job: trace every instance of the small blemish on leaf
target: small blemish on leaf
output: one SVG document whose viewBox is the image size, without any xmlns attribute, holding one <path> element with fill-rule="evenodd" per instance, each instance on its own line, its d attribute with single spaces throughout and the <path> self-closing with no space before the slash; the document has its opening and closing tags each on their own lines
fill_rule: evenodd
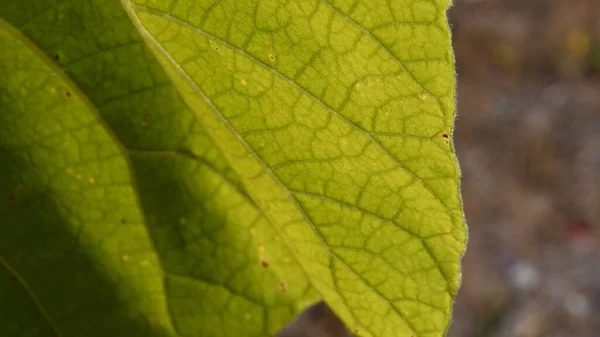
<svg viewBox="0 0 600 337">
<path fill-rule="evenodd" d="M 271 62 L 274 62 L 275 61 L 275 57 L 271 54 L 269 54 L 269 60 L 270 58 Z"/>
<path fill-rule="evenodd" d="M 66 91 L 65 94 L 65 95 L 67 98 L 71 98 L 72 97 L 72 93 L 70 91 Z"/>
<path fill-rule="evenodd" d="M 141 121 L 143 125 L 146 125 L 148 122 L 148 117 L 146 116 L 144 116 Z"/>
<path fill-rule="evenodd" d="M 265 89 L 263 86 L 259 85 L 256 87 L 256 90 L 259 92 L 263 92 Z"/>
<path fill-rule="evenodd" d="M 269 267 L 269 263 L 265 260 L 261 260 L 260 263 L 261 267 L 263 268 L 267 268 Z"/>
<path fill-rule="evenodd" d="M 71 168 L 67 168 L 65 171 L 66 174 L 68 175 L 72 175 L 73 172 Z"/>
<path fill-rule="evenodd" d="M 10 201 L 12 201 L 16 200 L 19 196 L 24 191 L 24 187 L 22 186 L 17 186 L 13 191 L 9 192 L 9 193 L 8 197 Z"/>
<path fill-rule="evenodd" d="M 215 47 L 215 51 L 219 51 L 221 49 L 218 47 L 219 46 Z"/>
<path fill-rule="evenodd" d="M 90 184 L 95 184 L 95 179 L 92 177 L 91 176 L 88 180 Z"/>
<path fill-rule="evenodd" d="M 82 178 L 81 174 L 78 174 L 74 177 L 78 180 L 81 180 Z"/>
<path fill-rule="evenodd" d="M 242 86 L 246 86 L 247 85 L 247 81 L 245 79 L 241 79 L 241 81 L 240 82 Z"/>
<path fill-rule="evenodd" d="M 55 54 L 54 57 L 55 60 L 58 61 L 60 60 L 60 58 L 58 54 Z"/>
<path fill-rule="evenodd" d="M 449 135 L 447 133 L 443 133 L 442 136 L 443 138 L 448 139 L 449 137 Z"/>
<path fill-rule="evenodd" d="M 129 256 L 127 255 L 123 255 L 121 258 L 122 260 L 126 262 L 127 261 L 129 260 Z"/>
<path fill-rule="evenodd" d="M 126 220 L 125 219 L 121 219 L 120 223 L 121 221 L 121 224 L 125 224 L 126 222 Z"/>
<path fill-rule="evenodd" d="M 280 281 L 278 284 L 278 288 L 281 293 L 286 293 L 288 288 L 286 287 L 288 287 L 286 283 L 284 281 Z"/>
<path fill-rule="evenodd" d="M 419 93 L 418 95 L 419 99 L 424 100 L 428 97 L 427 96 L 425 93 Z"/>
</svg>

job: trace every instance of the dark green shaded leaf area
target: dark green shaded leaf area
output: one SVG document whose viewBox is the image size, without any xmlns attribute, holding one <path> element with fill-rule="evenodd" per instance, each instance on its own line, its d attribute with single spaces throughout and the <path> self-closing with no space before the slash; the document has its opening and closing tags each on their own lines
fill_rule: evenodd
<svg viewBox="0 0 600 337">
<path fill-rule="evenodd" d="M 467 238 L 459 192 L 459 171 L 452 144 L 455 97 L 454 62 L 446 14 L 449 0 L 36 0 L 0 1 L 0 336 L 112 337 L 117 336 L 273 336 L 306 307 L 323 299 L 357 336 L 392 337 L 443 337 L 450 320 L 452 302 L 460 283 L 460 261 Z"/>
</svg>

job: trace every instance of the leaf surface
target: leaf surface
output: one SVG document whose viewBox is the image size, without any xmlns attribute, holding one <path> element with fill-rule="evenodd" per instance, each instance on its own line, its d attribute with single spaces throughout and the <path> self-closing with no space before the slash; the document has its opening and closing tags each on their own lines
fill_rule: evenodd
<svg viewBox="0 0 600 337">
<path fill-rule="evenodd" d="M 242 332 L 249 336 L 271 336 L 305 306 L 319 299 L 307 280 L 254 203 L 250 201 L 233 172 L 200 127 L 144 44 L 118 2 L 83 3 L 76 1 L 41 10 L 31 22 L 19 22 L 18 16 L 9 16 L 18 28 L 4 22 L 1 29 L 0 84 L 2 91 L 0 140 L 1 148 L 0 188 L 6 193 L 0 208 L 0 248 L 2 289 L 12 296 L 0 296 L 0 334 L 10 336 L 174 336 L 178 335 L 231 336 Z M 20 15 L 28 14 L 39 2 L 33 1 L 13 10 Z M 65 17 L 85 20 L 54 25 Z M 282 265 L 276 272 L 268 263 Z M 13 310 L 15 303 L 24 309 Z"/>
<path fill-rule="evenodd" d="M 22 311 L 0 310 L 0 322 L 15 322 L 12 328 L 20 336 L 24 316 L 41 336 L 109 335 L 154 336 L 271 336 L 296 313 L 321 295 L 358 336 L 443 336 L 449 322 L 452 302 L 460 282 L 459 262 L 465 243 L 464 221 L 458 187 L 460 174 L 451 143 L 455 93 L 454 63 L 445 13 L 448 1 L 250 1 L 242 0 L 200 1 L 180 0 L 126 1 L 41 1 L 29 0 L 0 6 L 3 23 L 0 39 L 4 52 L 0 57 L 0 157 L 9 164 L 0 169 L 0 189 L 10 192 L 11 199 L 1 205 L 0 255 L 4 272 L 0 289 L 15 289 Z M 10 304 L 1 300 L 1 310 Z"/>
</svg>

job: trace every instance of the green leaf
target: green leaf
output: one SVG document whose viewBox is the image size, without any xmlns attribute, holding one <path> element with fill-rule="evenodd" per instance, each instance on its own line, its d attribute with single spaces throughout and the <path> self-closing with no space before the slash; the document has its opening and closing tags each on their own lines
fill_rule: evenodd
<svg viewBox="0 0 600 337">
<path fill-rule="evenodd" d="M 0 5 L 0 49 L 0 161 L 0 190 L 10 195 L 0 209 L 0 283 L 0 311 L 0 332 L 13 336 L 272 336 L 301 309 L 322 297 L 358 336 L 443 336 L 449 322 L 452 302 L 460 282 L 459 264 L 466 236 L 458 187 L 460 174 L 451 143 L 455 92 L 454 63 L 445 12 L 449 1 L 170 0 L 128 1 L 24 0 Z"/>
<path fill-rule="evenodd" d="M 0 255 L 5 274 L 14 276 L 5 289 L 22 288 L 19 300 L 0 295 L 0 335 L 19 336 L 31 333 L 23 322 L 38 320 L 33 329 L 62 336 L 173 336 L 177 335 L 232 336 L 246 330 L 248 336 L 272 335 L 298 311 L 319 298 L 271 227 L 243 190 L 238 179 L 179 97 L 157 62 L 153 59 L 118 2 L 59 4 L 29 23 L 19 23 L 19 30 L 4 23 L 0 34 L 2 101 L 0 140 L 1 148 L 0 189 L 6 193 L 0 207 Z M 86 18 L 66 26 L 52 25 L 62 17 Z M 28 310 L 30 319 L 11 309 L 15 301 Z M 266 268 L 265 260 L 282 268 Z M 15 8 L 16 13 L 29 13 L 24 8 Z"/>
</svg>

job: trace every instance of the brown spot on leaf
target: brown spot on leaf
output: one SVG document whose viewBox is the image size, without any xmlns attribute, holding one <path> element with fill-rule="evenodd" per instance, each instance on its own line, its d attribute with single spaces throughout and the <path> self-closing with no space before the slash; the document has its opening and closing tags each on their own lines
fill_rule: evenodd
<svg viewBox="0 0 600 337">
<path fill-rule="evenodd" d="M 450 144 L 450 139 L 449 134 L 444 132 L 444 133 L 441 134 L 441 136 L 447 144 Z"/>
<path fill-rule="evenodd" d="M 286 283 L 284 281 L 280 281 L 278 284 L 278 288 L 281 293 L 286 293 L 288 288 L 286 287 L 288 287 Z"/>
<path fill-rule="evenodd" d="M 72 93 L 70 91 L 66 91 L 65 94 L 65 95 L 67 98 L 71 98 L 72 97 Z"/>
<path fill-rule="evenodd" d="M 125 219 L 121 219 L 120 223 L 121 221 L 121 224 L 125 224 L 126 222 L 126 220 Z"/>
<path fill-rule="evenodd" d="M 262 268 L 267 268 L 269 267 L 269 263 L 265 260 L 261 260 L 260 263 Z"/>
<path fill-rule="evenodd" d="M 8 197 L 9 201 L 13 201 L 17 199 L 23 192 L 24 191 L 24 187 L 23 186 L 19 186 L 17 187 L 11 191 L 9 193 Z"/>
</svg>

